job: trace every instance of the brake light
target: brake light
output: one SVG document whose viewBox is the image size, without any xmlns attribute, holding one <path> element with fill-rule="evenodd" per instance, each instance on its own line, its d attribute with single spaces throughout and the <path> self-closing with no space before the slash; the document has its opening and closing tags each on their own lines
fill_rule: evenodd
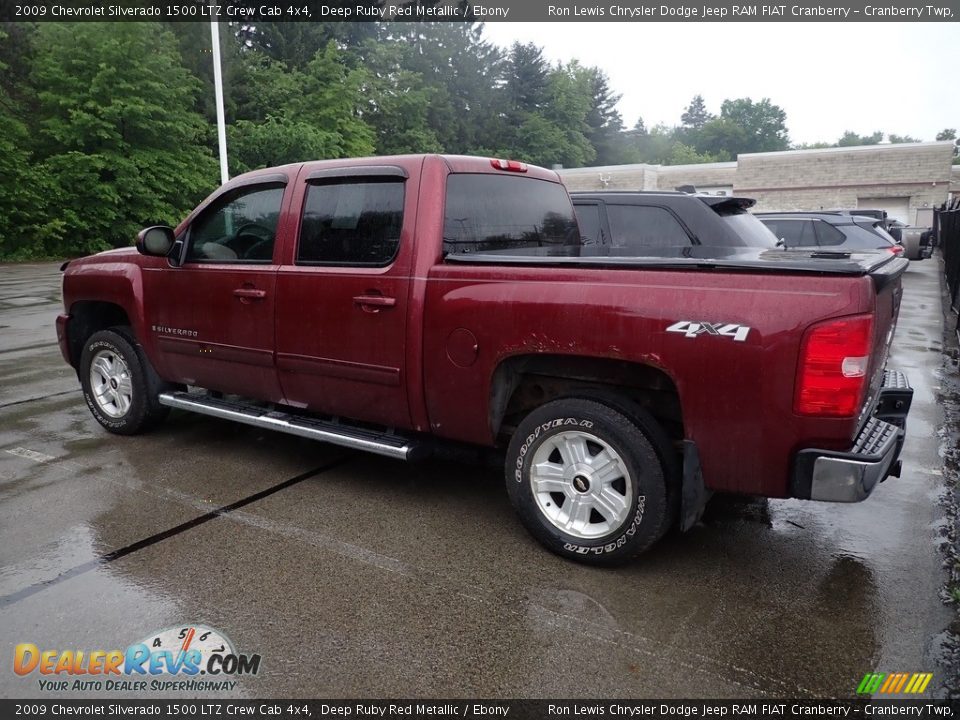
<svg viewBox="0 0 960 720">
<path fill-rule="evenodd" d="M 508 171 L 526 173 L 528 168 L 527 164 L 514 160 L 492 159 L 490 161 L 492 167 L 496 169 Z"/>
<path fill-rule="evenodd" d="M 904 252 L 904 247 L 898 244 L 893 245 L 889 246 L 888 245 L 887 250 L 896 255 Z"/>
<path fill-rule="evenodd" d="M 867 382 L 873 331 L 872 315 L 859 315 L 814 324 L 805 334 L 802 343 L 793 410 L 798 414 L 824 417 L 849 417 L 855 415 L 862 405 Z"/>
</svg>

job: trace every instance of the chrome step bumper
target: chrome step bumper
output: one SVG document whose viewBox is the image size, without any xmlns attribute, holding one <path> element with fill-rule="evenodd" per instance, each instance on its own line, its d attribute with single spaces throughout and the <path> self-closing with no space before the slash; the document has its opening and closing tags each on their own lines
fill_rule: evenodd
<svg viewBox="0 0 960 720">
<path fill-rule="evenodd" d="M 899 371 L 887 370 L 873 413 L 858 433 L 849 451 L 843 452 L 815 449 L 800 450 L 796 455 L 791 483 L 791 495 L 798 498 L 831 502 L 859 502 L 868 497 L 878 483 L 890 475 L 899 476 L 900 470 L 899 456 L 905 436 L 905 424 L 913 393 L 905 374 Z"/>
</svg>

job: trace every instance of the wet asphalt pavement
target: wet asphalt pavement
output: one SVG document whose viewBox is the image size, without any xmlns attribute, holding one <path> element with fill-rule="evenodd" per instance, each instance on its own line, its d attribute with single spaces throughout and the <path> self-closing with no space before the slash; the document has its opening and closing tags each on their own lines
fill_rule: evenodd
<svg viewBox="0 0 960 720">
<path fill-rule="evenodd" d="M 595 570 L 560 560 L 527 536 L 508 505 L 500 470 L 435 461 L 411 465 L 178 411 L 156 432 L 133 438 L 113 437 L 100 428 L 83 403 L 76 375 L 60 358 L 52 322 L 59 309 L 59 272 L 55 264 L 0 267 L 0 697 L 83 697 L 82 693 L 40 693 L 36 674 L 23 678 L 11 671 L 15 644 L 29 641 L 44 649 L 121 649 L 161 629 L 198 622 L 219 629 L 243 652 L 262 655 L 260 674 L 241 678 L 235 689 L 202 697 L 850 697 L 867 671 L 935 672 L 929 695 L 936 695 L 938 647 L 951 616 L 937 595 L 944 578 L 937 544 L 944 518 L 937 504 L 943 490 L 938 432 L 943 418 L 934 396 L 940 381 L 942 321 L 936 259 L 911 264 L 890 366 L 906 370 L 915 390 L 901 479 L 888 479 L 861 505 L 716 499 L 703 523 L 685 535 L 671 535 L 628 568 Z M 125 693 L 96 692 L 99 697 L 134 697 Z"/>
</svg>

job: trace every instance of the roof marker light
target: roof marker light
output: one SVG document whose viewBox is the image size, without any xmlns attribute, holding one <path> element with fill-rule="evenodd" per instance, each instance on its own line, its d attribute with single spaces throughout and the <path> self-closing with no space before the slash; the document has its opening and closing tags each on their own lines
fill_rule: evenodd
<svg viewBox="0 0 960 720">
<path fill-rule="evenodd" d="M 523 173 L 527 172 L 528 168 L 527 164 L 515 160 L 491 159 L 490 162 L 493 168 L 513 172 L 519 172 Z"/>
</svg>

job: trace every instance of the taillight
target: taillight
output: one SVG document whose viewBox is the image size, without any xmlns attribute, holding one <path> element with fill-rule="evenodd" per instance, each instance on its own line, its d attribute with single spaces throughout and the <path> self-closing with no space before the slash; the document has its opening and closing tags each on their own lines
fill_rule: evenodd
<svg viewBox="0 0 960 720">
<path fill-rule="evenodd" d="M 527 172 L 528 168 L 526 164 L 515 160 L 491 159 L 490 162 L 492 167 L 496 169 L 523 173 Z"/>
<path fill-rule="evenodd" d="M 893 245 L 889 246 L 888 245 L 887 250 L 896 255 L 904 252 L 904 247 L 898 244 Z"/>
<path fill-rule="evenodd" d="M 827 417 L 849 417 L 857 414 L 862 404 L 867 381 L 873 330 L 871 315 L 859 315 L 817 323 L 807 330 L 802 342 L 794 403 L 794 409 L 797 414 Z"/>
</svg>

